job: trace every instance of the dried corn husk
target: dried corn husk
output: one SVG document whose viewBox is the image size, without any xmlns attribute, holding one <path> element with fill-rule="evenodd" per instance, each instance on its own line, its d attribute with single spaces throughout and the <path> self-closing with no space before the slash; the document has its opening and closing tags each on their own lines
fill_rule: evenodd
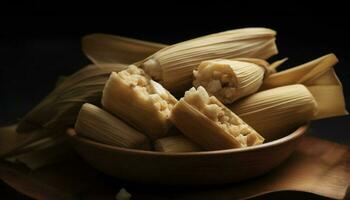
<svg viewBox="0 0 350 200">
<path fill-rule="evenodd" d="M 155 151 L 164 152 L 194 152 L 201 151 L 202 149 L 200 146 L 194 143 L 183 135 L 175 135 L 177 136 L 173 136 L 161 138 L 155 141 L 154 143 L 154 147 Z"/>
<path fill-rule="evenodd" d="M 56 88 L 41 102 L 22 119 L 19 123 L 17 129 L 18 132 L 27 132 L 38 128 L 59 129 L 64 130 L 75 123 L 76 118 L 82 104 L 86 102 L 95 103 L 99 103 L 102 93 L 103 87 L 111 72 L 120 69 L 117 67 L 101 67 L 90 65 L 77 72 L 69 77 Z"/>
<path fill-rule="evenodd" d="M 31 145 L 30 144 L 34 143 L 39 140 L 41 140 L 51 135 L 54 135 L 59 133 L 59 132 L 42 128 L 40 129 L 36 129 L 26 133 L 27 134 L 20 134 L 16 132 L 17 124 L 6 127 L 4 127 L 0 128 L 0 158 L 5 157 L 13 156 L 25 153 L 31 150 L 31 148 L 26 148 Z"/>
<path fill-rule="evenodd" d="M 15 130 L 8 134 L 3 135 L 2 141 L 5 143 L 0 149 L 0 157 L 9 155 L 26 153 L 28 151 L 23 148 L 39 140 L 58 134 L 63 134 L 67 128 L 74 125 L 77 115 L 82 104 L 86 102 L 99 102 L 102 95 L 103 87 L 111 72 L 120 69 L 116 66 L 112 67 L 101 67 L 90 65 L 80 70 L 74 74 L 68 77 L 60 83 L 57 86 L 49 95 L 32 110 L 21 120 Z"/>
<path fill-rule="evenodd" d="M 71 147 L 68 142 L 67 138 L 63 135 L 54 135 L 40 140 L 21 149 L 22 153 L 18 155 L 6 158 L 6 160 L 14 163 L 18 163 L 26 165 L 30 170 L 36 170 L 44 166 L 60 162 L 66 159 L 71 156 L 73 151 Z"/>
<path fill-rule="evenodd" d="M 150 144 L 148 138 L 144 135 L 131 127 L 124 122 L 114 116 L 103 110 L 89 103 L 85 103 L 82 107 L 80 111 L 75 125 L 75 129 L 78 134 L 96 141 L 106 144 L 121 147 L 136 149 L 150 150 Z"/>
<path fill-rule="evenodd" d="M 304 83 L 315 98 L 319 106 L 318 110 L 318 114 L 316 115 L 314 119 L 319 119 L 337 116 L 348 115 L 346 108 L 344 96 L 342 86 L 340 81 L 335 73 L 334 69 L 331 69 L 325 73 L 317 79 L 306 82 Z"/>
<path fill-rule="evenodd" d="M 198 144 L 203 148 L 207 150 L 216 150 L 251 146 L 263 143 L 264 139 L 257 132 L 244 122 L 240 118 L 227 108 L 218 100 L 213 96 L 210 97 L 204 88 L 200 86 L 197 90 L 193 88 L 186 92 L 184 97 L 177 103 L 172 112 L 171 119 L 175 126 L 187 137 L 194 142 Z"/>
<path fill-rule="evenodd" d="M 262 87 L 264 89 L 272 88 L 280 86 L 299 83 L 305 85 L 310 91 L 313 95 L 317 102 L 318 106 L 318 112 L 314 119 L 319 119 L 336 116 L 347 115 L 348 113 L 346 109 L 342 85 L 334 71 L 333 67 L 338 61 L 337 57 L 333 54 L 328 54 L 304 64 L 273 74 L 266 79 Z"/>
<path fill-rule="evenodd" d="M 194 79 L 193 84 L 195 87 L 202 86 L 207 90 L 210 95 L 213 95 L 219 99 L 223 103 L 228 104 L 233 102 L 238 99 L 253 93 L 257 91 L 263 83 L 263 79 L 268 69 L 268 63 L 264 60 L 245 58 L 235 60 L 221 59 L 216 59 L 212 60 L 204 61 L 193 71 Z"/>
<path fill-rule="evenodd" d="M 104 66 L 102 67 L 110 66 L 114 66 L 116 63 L 129 64 L 142 60 L 146 57 L 167 46 L 166 45 L 152 42 L 148 42 L 134 39 L 117 36 L 110 35 L 106 34 L 93 34 L 85 36 L 82 40 L 82 49 L 86 56 L 94 63 L 99 66 Z"/>
<path fill-rule="evenodd" d="M 170 46 L 161 50 L 142 61 L 140 66 L 154 79 L 160 82 L 164 87 L 173 92 L 184 91 L 190 87 L 192 80 L 192 71 L 201 61 L 208 60 L 219 58 L 225 58 L 227 59 L 241 57 L 248 57 L 266 59 L 278 53 L 275 43 L 275 38 L 276 32 L 270 29 L 264 28 L 243 28 L 209 35 L 180 43 Z"/>
<path fill-rule="evenodd" d="M 317 78 L 318 77 L 333 67 L 338 61 L 337 57 L 333 54 L 328 54 L 304 64 L 270 75 L 264 82 L 263 89 L 267 89 L 286 85 L 297 84 L 302 84 L 306 81 Z"/>
<path fill-rule="evenodd" d="M 276 70 L 277 68 L 288 60 L 288 58 L 285 58 L 275 61 L 269 65 L 270 74 L 275 73 L 278 71 Z"/>
<path fill-rule="evenodd" d="M 228 106 L 232 111 L 269 141 L 280 138 L 288 134 L 300 125 L 304 124 L 311 120 L 317 114 L 317 104 L 314 98 L 307 88 L 300 84 L 295 84 L 271 89 L 259 92 L 242 99 Z"/>
<path fill-rule="evenodd" d="M 141 68 L 131 65 L 126 69 L 118 73 L 113 72 L 107 82 L 103 91 L 102 100 L 102 104 L 104 108 L 132 125 L 137 129 L 143 132 L 153 139 L 155 139 L 166 136 L 171 126 L 169 118 L 171 111 L 177 100 L 165 89 L 158 83 L 152 80 Z"/>
</svg>

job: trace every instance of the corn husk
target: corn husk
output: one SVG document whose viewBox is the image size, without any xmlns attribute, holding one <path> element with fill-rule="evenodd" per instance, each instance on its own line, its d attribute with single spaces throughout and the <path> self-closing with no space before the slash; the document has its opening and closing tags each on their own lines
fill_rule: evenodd
<svg viewBox="0 0 350 200">
<path fill-rule="evenodd" d="M 315 98 L 318 104 L 318 113 L 314 119 L 319 119 L 344 115 L 348 115 L 348 111 L 346 109 L 345 101 L 342 86 L 334 70 L 335 69 L 330 69 L 321 76 L 314 80 L 311 80 L 304 83 Z"/>
<path fill-rule="evenodd" d="M 111 72 L 120 69 L 117 67 L 101 67 L 90 65 L 77 72 L 69 77 L 56 88 L 42 101 L 19 122 L 17 129 L 18 132 L 27 132 L 39 128 L 58 129 L 62 129 L 64 130 L 75 123 L 76 117 L 82 104 L 86 102 L 94 103 L 98 103 L 101 97 L 103 88 Z"/>
<path fill-rule="evenodd" d="M 310 91 L 312 93 L 318 104 L 318 113 L 313 119 L 320 119 L 329 117 L 346 115 L 348 114 L 345 103 L 342 85 L 334 71 L 333 67 L 338 61 L 337 57 L 333 54 L 328 54 L 304 64 L 273 74 L 266 79 L 262 87 L 264 89 L 272 88 L 280 86 L 299 83 L 305 85 Z"/>
<path fill-rule="evenodd" d="M 154 140 L 155 139 L 166 136 L 171 128 L 171 124 L 169 119 L 171 111 L 177 100 L 165 89 L 158 83 L 152 80 L 141 68 L 131 65 L 126 69 L 118 73 L 113 72 L 111 75 L 104 88 L 101 102 L 104 108 L 110 112 L 116 115 L 147 135 Z"/>
<path fill-rule="evenodd" d="M 175 135 L 177 136 L 173 136 L 161 138 L 155 141 L 154 143 L 154 147 L 155 151 L 164 152 L 193 152 L 202 151 L 202 148 L 198 145 L 193 142 L 184 136 L 182 135 Z"/>
<path fill-rule="evenodd" d="M 127 148 L 136 149 L 150 150 L 150 145 L 149 141 L 147 137 L 141 133 L 137 131 L 116 117 L 101 109 L 89 103 L 85 103 L 82 107 L 79 113 L 77 120 L 75 124 L 75 128 L 76 132 L 80 135 L 99 142 L 110 145 Z"/>
<path fill-rule="evenodd" d="M 32 131 L 25 134 L 18 134 L 16 131 L 17 124 L 11 126 L 0 128 L 0 158 L 4 158 L 10 162 L 23 164 L 30 169 L 35 170 L 44 166 L 63 161 L 71 155 L 73 151 L 67 143 L 65 135 L 59 132 L 55 132 L 51 130 L 47 130 L 43 128 Z"/>
<path fill-rule="evenodd" d="M 263 89 L 267 89 L 286 85 L 297 84 L 302 84 L 309 80 L 315 79 L 323 74 L 333 67 L 338 61 L 337 57 L 333 54 L 328 54 L 319 58 L 298 66 L 270 75 L 264 82 Z"/>
<path fill-rule="evenodd" d="M 96 65 L 106 67 L 113 66 L 117 63 L 126 64 L 130 64 L 142 60 L 146 57 L 167 46 L 166 45 L 152 42 L 148 42 L 129 38 L 104 34 L 93 34 L 85 36 L 82 40 L 82 49 L 86 56 Z"/>
<path fill-rule="evenodd" d="M 36 170 L 42 167 L 56 163 L 61 162 L 73 155 L 73 151 L 71 147 L 68 142 L 67 138 L 63 135 L 54 135 L 40 140 L 25 147 L 21 149 L 21 153 L 15 156 L 7 157 L 6 160 L 10 162 L 15 163 L 23 164 L 32 170 Z"/>
<path fill-rule="evenodd" d="M 277 72 L 277 68 L 287 61 L 289 59 L 287 58 L 282 58 L 284 59 L 277 60 L 270 64 L 269 67 L 270 72 L 269 74 L 275 73 Z"/>
<path fill-rule="evenodd" d="M 186 92 L 184 97 L 177 103 L 172 112 L 171 119 L 175 126 L 189 139 L 207 150 L 215 150 L 237 148 L 257 145 L 263 143 L 264 139 L 252 128 L 226 107 L 218 100 L 213 96 L 210 97 L 204 88 L 200 86 L 197 90 L 193 88 Z"/>
<path fill-rule="evenodd" d="M 42 128 L 40 129 L 36 129 L 26 133 L 27 134 L 20 134 L 16 131 L 17 125 L 17 124 L 9 126 L 0 128 L 0 158 L 18 155 L 24 153 L 25 153 L 31 150 L 32 149 L 27 147 L 31 144 L 48 137 L 48 136 L 58 134 L 59 132 Z"/>
<path fill-rule="evenodd" d="M 242 99 L 228 106 L 232 111 L 269 141 L 285 136 L 299 126 L 304 124 L 313 119 L 317 112 L 317 103 L 313 96 L 307 88 L 299 83 L 294 85 L 291 85 L 279 87 L 259 92 Z"/>
<path fill-rule="evenodd" d="M 112 67 L 101 67 L 90 65 L 61 81 L 51 93 L 32 110 L 24 116 L 14 130 L 8 134 L 3 135 L 2 140 L 5 144 L 0 149 L 0 157 L 16 154 L 16 155 L 29 152 L 23 149 L 21 149 L 35 142 L 57 134 L 63 134 L 67 128 L 73 126 L 80 108 L 83 103 L 87 102 L 98 103 L 102 95 L 102 92 L 104 85 L 112 71 L 120 69 L 116 66 Z"/>
<path fill-rule="evenodd" d="M 268 63 L 264 60 L 245 58 L 233 60 L 223 59 L 216 59 L 212 60 L 204 61 L 193 71 L 194 79 L 193 84 L 195 87 L 202 86 L 207 90 L 210 95 L 213 95 L 219 99 L 222 103 L 227 104 L 232 103 L 238 99 L 253 93 L 257 91 L 263 83 L 263 79 L 266 74 L 268 70 Z"/>
<path fill-rule="evenodd" d="M 161 50 L 142 61 L 140 66 L 154 79 L 162 84 L 166 88 L 172 92 L 180 92 L 190 88 L 192 81 L 192 71 L 202 61 L 220 58 L 224 58 L 228 59 L 240 57 L 248 57 L 266 59 L 277 53 L 277 48 L 275 44 L 275 38 L 276 32 L 270 29 L 264 28 L 243 28 L 209 35 L 179 43 L 168 47 Z"/>
</svg>

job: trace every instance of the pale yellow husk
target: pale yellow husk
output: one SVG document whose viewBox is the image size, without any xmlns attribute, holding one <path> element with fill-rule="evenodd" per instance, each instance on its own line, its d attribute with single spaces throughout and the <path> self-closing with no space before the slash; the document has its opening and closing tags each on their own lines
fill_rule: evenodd
<svg viewBox="0 0 350 200">
<path fill-rule="evenodd" d="M 182 135 L 175 135 L 177 136 L 173 136 L 161 138 L 155 141 L 154 144 L 154 149 L 155 151 L 164 152 L 193 152 L 202 151 L 202 148 L 198 145 L 193 142 L 184 136 Z"/>
<path fill-rule="evenodd" d="M 166 88 L 173 92 L 183 91 L 189 88 L 192 82 L 192 71 L 202 61 L 220 58 L 224 58 L 228 59 L 240 57 L 246 57 L 266 59 L 278 53 L 275 43 L 275 38 L 276 32 L 270 29 L 264 28 L 242 28 L 213 34 L 183 42 L 167 47 L 161 50 L 142 61 L 140 66 L 154 79 L 158 81 Z"/>
<path fill-rule="evenodd" d="M 136 149 L 150 150 L 150 143 L 147 137 L 141 133 L 137 131 L 121 120 L 98 107 L 88 103 L 85 103 L 82 107 L 79 113 L 77 120 L 75 124 L 75 128 L 76 132 L 80 135 L 99 142 L 110 145 L 127 148 Z"/>
<path fill-rule="evenodd" d="M 319 119 L 337 116 L 348 115 L 346 108 L 342 85 L 334 71 L 333 67 L 338 61 L 337 57 L 333 54 L 328 54 L 319 58 L 298 66 L 273 74 L 266 79 L 262 87 L 264 89 L 272 88 L 285 85 L 296 84 L 302 84 L 306 86 L 310 91 L 312 93 L 318 104 L 318 114 L 314 116 L 314 119 Z"/>
<path fill-rule="evenodd" d="M 342 85 L 337 76 L 333 68 L 331 68 L 324 73 L 320 76 L 314 79 L 309 80 L 304 82 L 304 86 L 305 84 L 311 93 L 312 93 L 318 104 L 318 113 L 314 119 L 319 119 L 332 117 L 339 116 L 348 115 L 348 111 L 346 109 L 345 99 L 344 97 Z"/>
<path fill-rule="evenodd" d="M 195 87 L 202 86 L 207 90 L 210 95 L 213 95 L 219 99 L 222 103 L 227 104 L 232 103 L 238 99 L 253 93 L 257 91 L 263 83 L 263 79 L 268 70 L 268 63 L 264 60 L 245 58 L 233 60 L 223 59 L 218 59 L 203 61 L 199 66 L 194 69 L 193 73 L 194 77 L 193 84 Z"/>
<path fill-rule="evenodd" d="M 142 60 L 146 57 L 167 46 L 159 43 L 149 42 L 143 41 L 124 37 L 105 34 L 91 34 L 83 37 L 82 42 L 82 49 L 86 56 L 95 64 L 99 66 L 107 67 L 112 66 L 119 63 L 126 64 L 130 64 Z"/>
<path fill-rule="evenodd" d="M 304 124 L 311 120 L 317 113 L 317 103 L 313 96 L 307 88 L 299 83 L 294 85 L 291 85 L 279 87 L 255 93 L 228 106 L 236 114 L 265 138 L 269 141 L 285 136 L 299 126 Z"/>
<path fill-rule="evenodd" d="M 316 78 L 320 76 L 333 67 L 338 61 L 337 57 L 333 54 L 328 54 L 326 55 L 311 61 L 298 66 L 292 67 L 289 69 L 275 73 L 269 76 L 264 82 L 263 88 L 266 89 L 272 88 L 285 85 L 298 84 L 302 84 L 307 81 Z"/>
<path fill-rule="evenodd" d="M 171 120 L 178 129 L 189 139 L 207 150 L 218 150 L 223 149 L 238 148 L 256 145 L 263 143 L 264 139 L 252 128 L 226 107 L 218 100 L 213 96 L 209 96 L 205 89 L 200 86 L 197 90 L 193 88 L 186 92 L 184 97 L 177 103 L 172 112 Z"/>
<path fill-rule="evenodd" d="M 171 128 L 171 124 L 169 119 L 171 111 L 177 100 L 165 89 L 158 83 L 152 80 L 141 68 L 131 65 L 126 69 L 118 73 L 113 72 L 111 75 L 104 88 L 101 102 L 105 109 L 131 124 L 137 129 L 148 135 L 150 138 L 155 139 L 166 136 Z"/>
</svg>

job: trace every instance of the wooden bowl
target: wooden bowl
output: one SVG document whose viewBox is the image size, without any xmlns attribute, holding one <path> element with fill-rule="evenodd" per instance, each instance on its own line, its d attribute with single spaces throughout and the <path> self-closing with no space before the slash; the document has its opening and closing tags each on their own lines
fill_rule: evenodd
<svg viewBox="0 0 350 200">
<path fill-rule="evenodd" d="M 174 153 L 164 153 L 140 150 L 126 149 L 99 143 L 79 136 L 75 133 L 74 129 L 69 129 L 67 132 L 75 149 L 81 157 L 98 170 L 122 180 L 146 184 L 189 185 L 197 185 L 220 184 L 239 181 L 254 177 L 265 173 L 277 166 L 288 157 L 295 149 L 302 136 L 308 130 L 308 124 L 300 127 L 292 133 L 280 139 L 257 146 L 240 149 L 235 149 L 200 152 Z"/>
</svg>

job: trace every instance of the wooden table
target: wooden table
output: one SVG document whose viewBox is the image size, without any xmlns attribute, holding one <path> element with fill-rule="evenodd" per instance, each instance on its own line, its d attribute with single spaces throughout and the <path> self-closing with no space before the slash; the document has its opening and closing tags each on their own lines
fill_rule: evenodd
<svg viewBox="0 0 350 200">
<path fill-rule="evenodd" d="M 103 174 L 95 170 L 86 164 L 78 157 L 74 156 L 66 161 L 61 163 L 45 167 L 35 171 L 30 171 L 22 166 L 15 165 L 3 162 L 0 165 L 0 178 L 6 183 L 18 191 L 26 195 L 36 199 L 114 199 L 120 188 L 124 188 L 132 194 L 132 199 L 241 199 L 245 198 L 262 199 L 296 199 L 325 199 L 329 198 L 334 199 L 341 199 L 348 198 L 348 186 L 350 182 L 350 149 L 348 146 L 335 143 L 313 137 L 306 136 L 297 148 L 297 150 L 289 159 L 276 169 L 267 174 L 257 178 L 238 183 L 214 186 L 184 188 L 179 186 L 175 187 L 140 185 L 133 183 L 129 183 L 114 179 Z"/>
</svg>

